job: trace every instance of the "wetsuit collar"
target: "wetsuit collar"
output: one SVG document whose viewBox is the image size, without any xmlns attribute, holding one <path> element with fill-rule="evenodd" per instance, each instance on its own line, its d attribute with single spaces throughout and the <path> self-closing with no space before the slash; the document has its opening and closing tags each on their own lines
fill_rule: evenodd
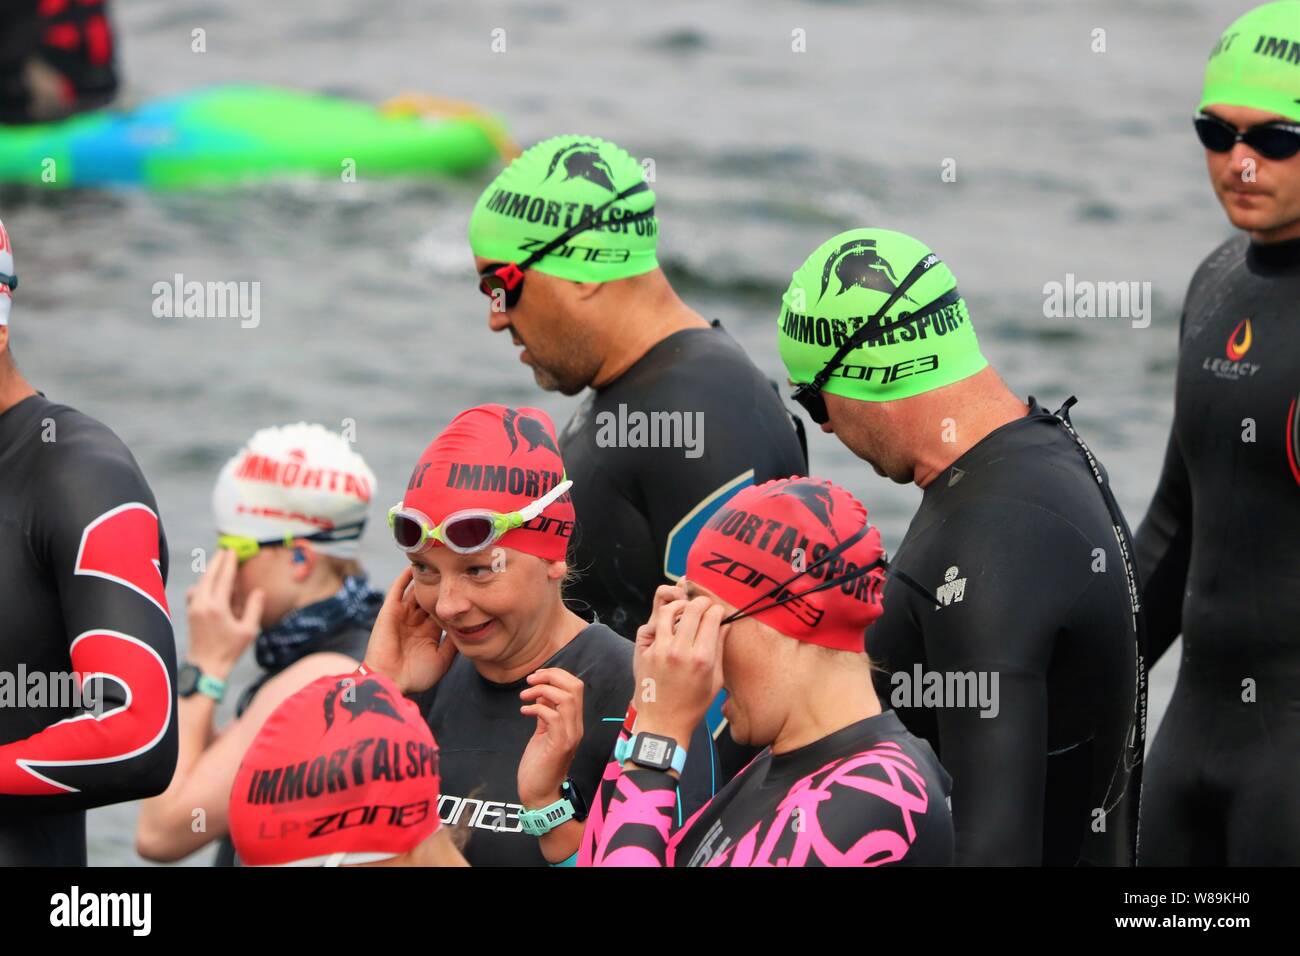
<svg viewBox="0 0 1300 956">
<path fill-rule="evenodd" d="M 1027 414 L 1007 422 L 990 432 L 937 475 L 923 490 L 926 495 L 951 487 L 959 481 L 962 473 L 972 470 L 976 466 L 982 463 L 985 457 L 992 452 L 996 454 L 998 441 L 1015 429 L 1021 428 L 1027 423 L 1054 416 L 1040 405 L 1034 396 L 1030 395 L 1026 400 L 1029 410 Z"/>
<path fill-rule="evenodd" d="M 879 714 L 856 722 L 804 746 L 780 755 L 772 754 L 768 771 L 762 785 L 764 787 L 788 784 L 809 773 L 809 766 L 820 766 L 854 751 L 861 750 L 878 741 L 906 733 L 906 729 L 893 709 L 885 709 Z"/>
<path fill-rule="evenodd" d="M 1287 271 L 1300 266 L 1300 238 L 1275 243 L 1261 244 L 1252 241 L 1248 247 L 1246 260 L 1249 269 L 1256 273 L 1267 273 Z"/>
</svg>

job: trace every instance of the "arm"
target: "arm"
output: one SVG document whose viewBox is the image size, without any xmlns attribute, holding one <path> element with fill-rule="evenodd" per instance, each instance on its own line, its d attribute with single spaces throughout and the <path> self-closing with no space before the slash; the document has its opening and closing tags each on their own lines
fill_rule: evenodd
<svg viewBox="0 0 1300 956">
<path fill-rule="evenodd" d="M 322 676 L 352 673 L 358 663 L 345 655 L 327 652 L 307 655 L 264 684 L 244 714 L 230 723 L 206 749 L 203 740 L 209 735 L 216 703 L 204 694 L 195 694 L 180 702 L 181 734 L 181 754 L 171 784 L 163 794 L 143 802 L 137 829 L 136 850 L 142 857 L 159 863 L 179 860 L 228 832 L 228 808 L 231 790 L 244 754 L 267 718 L 284 700 Z"/>
<path fill-rule="evenodd" d="M 1178 403 L 1175 389 L 1175 423 L 1171 428 L 1162 472 L 1150 507 L 1137 532 L 1134 545 L 1141 597 L 1143 621 L 1142 650 L 1145 667 L 1150 670 L 1182 631 L 1181 616 L 1191 549 L 1192 526 L 1192 498 L 1188 474 L 1175 429 Z M 1180 318 L 1178 343 L 1180 348 L 1187 317 L 1185 310 Z M 1188 300 L 1194 296 L 1201 273 L 1199 268 L 1188 292 Z"/>
<path fill-rule="evenodd" d="M 924 634 L 927 670 L 943 674 L 972 672 L 996 678 L 995 716 L 984 717 L 980 706 L 945 706 L 937 709 L 940 759 L 952 778 L 952 811 L 958 865 L 1041 865 L 1044 797 L 1047 775 L 1048 725 L 1047 673 L 1056 639 L 1086 583 L 1092 546 L 1061 520 L 1033 509 L 992 505 L 961 514 L 944 524 L 945 555 L 968 579 L 963 598 L 937 610 L 911 600 Z M 1014 550 L 1005 547 L 1007 541 L 1019 542 Z"/>
<path fill-rule="evenodd" d="M 51 466 L 42 475 L 41 508 L 33 518 L 37 556 L 55 577 L 69 650 L 70 669 L 78 673 L 83 699 L 76 713 L 27 737 L 0 746 L 0 812 L 53 812 L 82 809 L 136 799 L 163 791 L 170 779 L 177 755 L 174 639 L 165 595 L 166 547 L 153 496 L 129 453 L 107 430 L 84 432 L 68 424 L 69 433 L 49 446 Z"/>
<path fill-rule="evenodd" d="M 1176 434 L 1171 431 L 1161 477 L 1148 512 L 1137 532 L 1135 544 L 1146 636 L 1143 654 L 1147 668 L 1152 668 L 1182 630 L 1181 616 L 1191 550 L 1192 528 L 1192 499 L 1188 475 Z"/>
</svg>

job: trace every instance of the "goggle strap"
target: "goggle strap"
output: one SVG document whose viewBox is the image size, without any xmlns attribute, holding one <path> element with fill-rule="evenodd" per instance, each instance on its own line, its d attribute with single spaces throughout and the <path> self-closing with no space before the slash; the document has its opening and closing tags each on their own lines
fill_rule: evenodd
<svg viewBox="0 0 1300 956">
<path fill-rule="evenodd" d="M 575 225 L 532 253 L 516 266 L 522 272 L 538 262 L 547 255 L 566 244 L 569 240 L 600 224 L 600 216 L 615 203 L 632 195 L 648 190 L 648 184 L 643 180 L 622 191 L 602 205 L 594 209 L 589 216 L 585 216 Z M 620 222 L 640 221 L 654 214 L 652 209 L 623 218 Z"/>
<path fill-rule="evenodd" d="M 792 583 L 810 572 L 843 553 L 865 535 L 872 526 L 868 523 L 843 542 L 826 553 L 823 557 L 767 591 L 736 611 L 731 617 L 748 613 L 754 605 L 778 595 Z"/>
<path fill-rule="evenodd" d="M 572 480 L 565 478 L 544 496 L 530 504 L 520 511 L 515 513 L 522 517 L 521 525 L 534 519 L 572 487 Z"/>
<path fill-rule="evenodd" d="M 898 301 L 931 267 L 943 263 L 936 255 L 930 254 L 916 264 L 876 313 L 869 317 L 860 329 L 839 349 L 818 374 L 811 384 L 816 391 L 820 391 L 833 373 L 850 353 L 872 336 L 882 336 L 916 320 L 926 313 L 924 309 L 903 320 L 887 325 L 882 325 L 881 320 Z"/>
</svg>

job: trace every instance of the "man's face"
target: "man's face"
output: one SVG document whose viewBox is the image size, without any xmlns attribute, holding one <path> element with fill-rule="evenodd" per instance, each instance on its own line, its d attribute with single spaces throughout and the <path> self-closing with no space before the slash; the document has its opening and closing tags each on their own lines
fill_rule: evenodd
<svg viewBox="0 0 1300 956">
<path fill-rule="evenodd" d="M 1228 153 L 1205 150 L 1208 173 L 1216 195 L 1233 226 L 1251 233 L 1259 241 L 1278 241 L 1300 235 L 1300 154 L 1281 160 L 1269 160 L 1244 143 L 1237 143 Z M 1211 105 L 1204 111 L 1242 131 L 1252 126 L 1274 121 L 1293 122 L 1280 115 L 1246 107 Z"/>
<path fill-rule="evenodd" d="M 547 391 L 558 391 L 566 395 L 576 395 L 589 385 L 599 369 L 600 360 L 589 337 L 582 333 L 581 325 L 574 314 L 574 284 L 531 269 L 526 272 L 522 293 L 515 307 L 506 310 L 504 296 L 488 299 L 488 326 L 494 332 L 509 331 L 514 345 L 523 347 L 519 361 L 529 366 L 539 387 Z M 479 273 L 493 261 L 475 256 L 475 270 Z"/>
<path fill-rule="evenodd" d="M 830 421 L 820 426 L 823 432 L 836 435 L 844 445 L 858 457 L 870 464 L 877 474 L 901 484 L 911 483 L 914 479 L 913 467 L 903 453 L 904 448 L 892 433 L 891 420 L 882 407 L 885 403 L 864 402 L 822 392 Z"/>
</svg>

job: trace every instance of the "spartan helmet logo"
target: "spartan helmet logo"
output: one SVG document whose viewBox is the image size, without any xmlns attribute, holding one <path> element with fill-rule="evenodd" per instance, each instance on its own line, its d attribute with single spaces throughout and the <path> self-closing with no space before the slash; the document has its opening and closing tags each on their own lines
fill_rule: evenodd
<svg viewBox="0 0 1300 956">
<path fill-rule="evenodd" d="M 514 408 L 507 408 L 503 416 L 502 423 L 511 444 L 511 455 L 518 449 L 518 436 L 522 436 L 528 445 L 528 451 L 533 451 L 540 446 L 547 448 L 558 456 L 560 452 L 540 421 L 528 416 L 519 414 Z"/>
<path fill-rule="evenodd" d="M 834 506 L 830 488 L 825 485 L 800 480 L 791 482 L 771 492 L 768 496 L 788 495 L 797 499 L 830 534 L 833 539 L 838 543 L 840 539 L 833 525 L 833 512 Z"/>
<path fill-rule="evenodd" d="M 849 288 L 854 286 L 881 292 L 889 296 L 897 289 L 898 281 L 890 264 L 877 252 L 875 239 L 857 239 L 844 244 L 829 257 L 823 270 L 818 301 L 824 296 L 829 286 L 832 274 L 839 279 L 840 288 L 835 295 L 841 295 Z M 905 294 L 904 298 L 915 301 Z"/>
<path fill-rule="evenodd" d="M 366 712 L 376 713 L 401 722 L 402 718 L 396 709 L 388 693 L 381 683 L 375 680 L 363 680 L 357 683 L 351 678 L 344 678 L 336 683 L 324 698 L 324 717 L 326 730 L 330 729 L 334 720 L 336 700 L 345 688 L 353 687 L 355 692 L 351 697 L 345 695 L 342 702 L 342 707 L 351 714 L 350 722 Z"/>
<path fill-rule="evenodd" d="M 568 145 L 556 152 L 551 160 L 543 182 L 549 179 L 559 165 L 563 164 L 566 181 L 576 178 L 583 178 L 610 192 L 616 192 L 613 180 L 613 173 L 608 163 L 601 157 L 595 144 L 589 143 L 577 142 Z"/>
</svg>

